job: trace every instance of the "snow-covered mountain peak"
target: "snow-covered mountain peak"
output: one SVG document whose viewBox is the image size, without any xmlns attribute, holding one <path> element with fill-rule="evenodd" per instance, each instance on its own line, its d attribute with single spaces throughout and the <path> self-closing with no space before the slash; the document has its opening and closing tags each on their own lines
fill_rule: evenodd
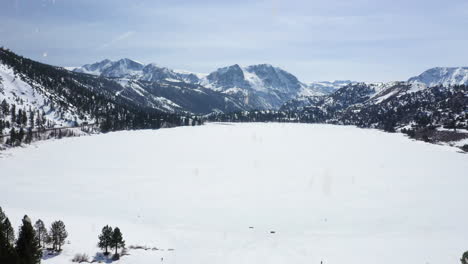
<svg viewBox="0 0 468 264">
<path fill-rule="evenodd" d="M 181 80 L 180 76 L 172 70 L 165 67 L 160 67 L 156 64 L 154 63 L 150 63 L 143 67 L 141 72 L 140 77 L 141 80 L 150 81 L 159 81 L 168 79 L 173 80 Z"/>
<path fill-rule="evenodd" d="M 104 59 L 104 60 L 92 64 L 88 64 L 84 65 L 81 67 L 77 67 L 73 69 L 73 71 L 78 72 L 96 75 L 100 75 L 104 69 L 105 69 L 111 66 L 112 62 L 112 61 L 108 59 Z"/>
<path fill-rule="evenodd" d="M 315 95 L 324 95 L 329 94 L 345 86 L 352 84 L 356 84 L 358 82 L 347 80 L 335 80 L 333 81 L 317 81 L 307 84 L 308 87 L 311 92 Z"/>
<path fill-rule="evenodd" d="M 206 81 L 203 83 L 207 85 L 206 86 L 214 88 L 218 90 L 226 90 L 232 88 L 251 88 L 250 84 L 245 80 L 244 72 L 242 68 L 237 64 L 229 66 L 220 68 L 206 76 Z"/>
<path fill-rule="evenodd" d="M 115 62 L 110 63 L 110 66 L 105 69 L 101 72 L 101 75 L 108 77 L 115 77 L 119 78 L 124 77 L 129 77 L 138 75 L 141 70 L 143 69 L 144 65 L 140 63 L 127 58 L 124 58 L 119 60 Z"/>
<path fill-rule="evenodd" d="M 250 72 L 261 71 L 259 70 L 268 71 L 272 71 L 277 70 L 275 69 L 281 70 L 281 69 L 270 64 L 269 64 L 263 63 L 265 64 L 260 64 L 250 65 L 242 68 Z"/>
<path fill-rule="evenodd" d="M 410 83 L 418 83 L 423 84 L 429 87 L 437 86 L 440 85 L 445 86 L 464 85 L 468 85 L 468 67 L 436 67 L 425 71 L 419 75 L 411 78 L 407 81 Z"/>
<path fill-rule="evenodd" d="M 186 71 L 174 70 L 151 63 L 145 65 L 126 58 L 116 61 L 105 60 L 92 64 L 88 64 L 74 70 L 75 71 L 115 78 L 138 80 L 150 82 L 181 82 L 193 85 L 200 85 L 213 90 L 234 96 L 239 100 L 254 108 L 261 109 L 277 108 L 286 101 L 301 95 L 304 96 L 311 96 L 328 94 L 333 91 L 351 82 L 347 81 L 339 81 L 326 83 L 312 87 L 299 81 L 297 77 L 290 73 L 280 68 L 267 63 L 246 66 L 242 66 L 238 64 L 222 67 L 208 74 L 198 74 Z"/>
<path fill-rule="evenodd" d="M 107 77 L 128 77 L 136 75 L 140 71 L 141 71 L 144 65 L 136 61 L 126 58 L 124 58 L 116 61 L 112 61 L 108 59 L 103 60 L 92 64 L 87 64 L 81 67 L 76 68 L 72 71 L 78 72 L 96 75 L 101 75 Z"/>
<path fill-rule="evenodd" d="M 271 89 L 278 90 L 285 92 L 298 92 L 303 85 L 296 77 L 283 69 L 267 64 L 259 64 L 257 65 L 252 65 L 245 68 L 245 70 L 254 75 L 262 82 L 264 87 Z"/>
<path fill-rule="evenodd" d="M 251 66 L 241 67 L 238 63 L 230 66 L 221 68 L 211 73 L 206 77 L 211 87 L 215 87 L 220 90 L 224 90 L 232 88 L 239 88 L 260 91 L 269 91 L 274 90 L 286 93 L 297 93 L 303 85 L 298 80 L 295 76 L 277 67 L 267 64 L 249 65 Z"/>
<path fill-rule="evenodd" d="M 186 72 L 184 73 L 175 71 L 166 67 L 163 67 L 155 63 L 143 64 L 134 60 L 125 58 L 115 61 L 105 60 L 92 64 L 88 64 L 78 68 L 76 68 L 72 71 L 98 75 L 114 78 L 126 78 L 139 79 L 139 80 L 155 82 L 168 80 L 177 81 L 183 81 L 192 84 L 198 84 L 200 79 L 199 75 Z"/>
<path fill-rule="evenodd" d="M 114 62 L 113 63 L 121 65 L 125 65 L 131 68 L 140 68 L 145 65 L 137 61 L 127 58 L 122 58 L 124 59 L 120 59 Z"/>
</svg>

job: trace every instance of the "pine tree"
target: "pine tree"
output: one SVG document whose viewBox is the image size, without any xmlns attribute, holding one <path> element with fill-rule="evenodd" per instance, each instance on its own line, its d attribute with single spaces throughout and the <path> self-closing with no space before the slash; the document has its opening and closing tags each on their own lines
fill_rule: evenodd
<svg viewBox="0 0 468 264">
<path fill-rule="evenodd" d="M 18 113 L 16 116 L 16 120 L 15 120 L 18 126 L 19 124 L 19 127 L 22 123 L 22 119 L 23 115 L 22 113 L 22 109 L 20 109 L 19 108 Z"/>
<path fill-rule="evenodd" d="M 111 244 L 114 249 L 115 247 L 115 253 L 117 256 L 117 252 L 118 248 L 122 248 L 125 247 L 125 242 L 123 239 L 122 234 L 119 228 L 117 226 L 114 230 L 113 234 L 112 232 Z"/>
<path fill-rule="evenodd" d="M 6 241 L 7 242 L 11 245 L 14 244 L 15 238 L 14 230 L 12 227 L 10 222 L 8 218 L 3 211 L 1 207 L 0 208 L 0 222 L 2 225 L 2 231 L 1 231 Z"/>
<path fill-rule="evenodd" d="M 35 119 L 34 111 L 29 111 L 29 125 L 32 129 L 34 127 L 34 123 Z"/>
<path fill-rule="evenodd" d="M 5 221 L 6 217 L 6 216 L 1 207 L 0 208 L 0 223 L 3 223 Z"/>
<path fill-rule="evenodd" d="M 23 140 L 25 133 L 23 127 L 21 127 L 17 135 L 18 145 L 19 143 L 20 145 Z"/>
<path fill-rule="evenodd" d="M 462 255 L 461 262 L 463 264 L 468 264 L 468 251 L 466 252 Z"/>
<path fill-rule="evenodd" d="M 10 141 L 11 145 L 15 145 L 17 138 L 17 134 L 13 126 L 10 131 Z"/>
<path fill-rule="evenodd" d="M 7 242 L 12 245 L 14 244 L 15 240 L 15 233 L 13 227 L 12 227 L 10 222 L 8 218 L 6 218 L 3 224 L 4 226 L 5 237 Z"/>
<path fill-rule="evenodd" d="M 16 105 L 14 104 L 12 104 L 10 108 L 11 115 L 11 119 L 12 125 L 16 120 Z"/>
<path fill-rule="evenodd" d="M 9 111 L 9 105 L 6 101 L 6 99 L 3 99 L 0 107 L 2 112 L 3 112 L 4 115 L 7 115 Z"/>
<path fill-rule="evenodd" d="M 47 240 L 47 236 L 48 236 L 47 230 L 42 220 L 40 219 L 38 220 L 37 220 L 34 226 L 35 231 L 38 239 L 39 241 L 39 245 L 42 247 L 44 247 Z M 41 243 L 42 241 L 42 245 Z"/>
<path fill-rule="evenodd" d="M 24 109 L 22 114 L 21 121 L 22 126 L 26 126 L 27 124 L 28 119 L 27 118 L 26 112 Z"/>
<path fill-rule="evenodd" d="M 27 131 L 25 139 L 25 143 L 29 144 L 30 143 L 32 142 L 33 137 L 32 128 L 28 128 Z"/>
<path fill-rule="evenodd" d="M 3 221 L 0 221 L 0 263 L 5 263 L 14 264 L 18 263 L 18 259 L 15 251 L 13 247 L 9 242 L 6 236 L 4 235 L 8 232 L 6 232 L 5 226 Z M 0 218 L 2 218 L 6 219 L 6 217 L 3 213 L 0 207 Z"/>
<path fill-rule="evenodd" d="M 42 252 L 39 245 L 39 242 L 32 226 L 30 218 L 26 214 L 22 221 L 22 225 L 20 228 L 19 236 L 16 245 L 16 251 L 19 259 L 19 263 L 24 264 L 39 264 L 42 256 Z"/>
<path fill-rule="evenodd" d="M 105 250 L 105 255 L 108 255 L 108 249 L 111 245 L 113 233 L 112 227 L 111 227 L 107 225 L 103 227 L 102 232 L 99 236 L 99 240 L 98 245 L 101 249 Z"/>
<path fill-rule="evenodd" d="M 61 247 L 65 242 L 66 237 L 67 239 L 68 234 L 65 228 L 65 226 L 63 222 L 59 220 L 52 223 L 50 230 L 51 242 L 52 240 L 53 248 L 54 250 L 61 251 Z"/>
<path fill-rule="evenodd" d="M 36 120 L 36 124 L 35 124 L 38 129 L 40 129 L 42 126 L 42 119 L 40 113 L 39 115 L 39 111 L 37 111 Z"/>
</svg>

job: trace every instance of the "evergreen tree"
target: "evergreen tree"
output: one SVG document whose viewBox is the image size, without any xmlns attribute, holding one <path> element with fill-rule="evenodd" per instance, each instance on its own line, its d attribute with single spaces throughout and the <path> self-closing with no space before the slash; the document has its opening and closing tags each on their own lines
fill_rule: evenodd
<svg viewBox="0 0 468 264">
<path fill-rule="evenodd" d="M 99 236 L 99 240 L 98 245 L 101 249 L 105 250 L 105 255 L 108 255 L 108 249 L 111 245 L 113 234 L 113 232 L 112 227 L 111 227 L 107 225 L 103 227 L 102 232 Z"/>
<path fill-rule="evenodd" d="M 11 145 L 15 145 L 17 138 L 17 134 L 13 126 L 10 131 L 10 141 Z"/>
<path fill-rule="evenodd" d="M 2 232 L 2 234 L 5 240 L 8 244 L 13 245 L 15 240 L 15 236 L 14 231 L 8 218 L 3 211 L 1 207 L 0 208 L 0 224 L 2 224 L 2 229 L 0 232 Z"/>
<path fill-rule="evenodd" d="M 123 239 L 122 234 L 119 228 L 117 226 L 112 233 L 111 244 L 114 249 L 115 247 L 115 254 L 117 254 L 117 252 L 118 248 L 122 248 L 125 247 L 125 242 Z"/>
<path fill-rule="evenodd" d="M 19 143 L 20 145 L 23 140 L 25 133 L 23 127 L 21 127 L 17 135 L 18 145 Z"/>
<path fill-rule="evenodd" d="M 66 237 L 67 239 L 68 234 L 65 228 L 65 226 L 63 222 L 59 220 L 52 223 L 50 230 L 50 235 L 54 250 L 61 251 L 61 247 L 65 242 Z"/>
<path fill-rule="evenodd" d="M 10 110 L 9 109 L 9 105 L 6 101 L 6 99 L 3 99 L 0 107 L 2 112 L 3 112 L 4 115 L 7 115 Z"/>
<path fill-rule="evenodd" d="M 25 143 L 29 144 L 30 143 L 32 142 L 33 137 L 32 128 L 28 128 L 27 131 L 25 139 Z"/>
<path fill-rule="evenodd" d="M 461 262 L 463 264 L 468 264 L 468 251 L 466 252 L 462 255 Z"/>
<path fill-rule="evenodd" d="M 36 124 L 35 124 L 37 128 L 41 128 L 43 124 L 42 121 L 41 114 L 40 116 L 39 111 L 37 111 Z"/>
<path fill-rule="evenodd" d="M 0 223 L 3 223 L 5 221 L 6 217 L 6 216 L 1 207 L 0 208 Z"/>
<path fill-rule="evenodd" d="M 21 122 L 22 126 L 26 126 L 27 124 L 28 119 L 27 118 L 26 112 L 24 109 L 21 117 Z"/>
<path fill-rule="evenodd" d="M 8 218 L 3 211 L 1 207 L 0 208 L 0 222 L 2 225 L 2 234 L 5 239 L 5 241 L 9 243 L 11 245 L 13 245 L 15 240 L 15 235 L 14 230 Z"/>
<path fill-rule="evenodd" d="M 3 263 L 14 264 L 18 263 L 18 259 L 15 251 L 13 247 L 9 242 L 6 236 L 5 235 L 7 232 L 3 221 L 0 221 L 0 263 Z M 0 218 L 4 217 L 5 220 L 7 218 L 6 217 L 3 213 L 0 207 Z"/>
<path fill-rule="evenodd" d="M 34 126 L 35 118 L 34 111 L 29 111 L 29 125 L 32 129 Z"/>
<path fill-rule="evenodd" d="M 16 105 L 14 104 L 12 104 L 10 108 L 11 114 L 11 118 L 12 126 L 13 124 L 16 120 Z"/>
<path fill-rule="evenodd" d="M 15 241 L 15 233 L 13 227 L 12 227 L 10 222 L 8 218 L 6 218 L 3 224 L 4 228 L 5 236 L 6 240 L 9 244 L 13 245 Z"/>
<path fill-rule="evenodd" d="M 22 118 L 23 114 L 22 113 L 22 109 L 18 109 L 18 114 L 16 116 L 16 120 L 15 120 L 17 124 L 17 125 L 21 125 L 22 123 Z"/>
<path fill-rule="evenodd" d="M 20 229 L 19 236 L 16 245 L 16 250 L 19 260 L 19 264 L 39 264 L 42 256 L 42 252 L 39 245 L 39 242 L 32 226 L 30 218 L 26 214 L 21 222 L 23 223 Z"/>
<path fill-rule="evenodd" d="M 40 219 L 38 220 L 37 220 L 34 226 L 35 231 L 38 239 L 39 241 L 39 245 L 42 247 L 44 247 L 47 240 L 47 236 L 48 236 L 47 230 L 42 220 Z M 41 243 L 42 241 L 42 245 Z"/>
</svg>

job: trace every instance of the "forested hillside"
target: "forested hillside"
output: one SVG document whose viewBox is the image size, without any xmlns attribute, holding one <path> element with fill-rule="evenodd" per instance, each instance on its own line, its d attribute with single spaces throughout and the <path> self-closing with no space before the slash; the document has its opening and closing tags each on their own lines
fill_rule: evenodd
<svg viewBox="0 0 468 264">
<path fill-rule="evenodd" d="M 0 130 L 1 140 L 10 145 L 17 145 L 23 142 L 28 142 L 41 137 L 40 132 L 53 130 L 52 136 L 60 137 L 61 128 L 80 127 L 85 127 L 86 131 L 94 130 L 103 132 L 130 129 L 157 128 L 200 123 L 198 117 L 184 116 L 164 112 L 148 107 L 143 106 L 116 94 L 124 88 L 119 83 L 105 78 L 69 71 L 65 69 L 44 64 L 19 56 L 6 49 L 0 48 Z"/>
</svg>

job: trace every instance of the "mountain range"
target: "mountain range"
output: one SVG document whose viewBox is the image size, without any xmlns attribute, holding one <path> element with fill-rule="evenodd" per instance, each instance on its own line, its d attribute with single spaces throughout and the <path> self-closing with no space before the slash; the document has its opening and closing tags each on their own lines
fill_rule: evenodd
<svg viewBox="0 0 468 264">
<path fill-rule="evenodd" d="M 0 51 L 0 101 L 27 112 L 39 113 L 49 127 L 72 126 L 85 123 L 105 123 L 112 128 L 159 126 L 163 123 L 178 124 L 186 116 L 236 113 L 254 110 L 282 111 L 299 116 L 313 122 L 337 123 L 382 128 L 407 126 L 429 118 L 435 123 L 444 124 L 457 119 L 457 127 L 467 127 L 464 115 L 468 112 L 468 94 L 464 85 L 468 85 L 468 67 L 448 68 L 433 68 L 405 81 L 382 83 L 363 83 L 351 81 L 317 82 L 305 84 L 292 74 L 280 68 L 267 64 L 250 65 L 244 67 L 236 64 L 218 69 L 208 74 L 193 73 L 159 66 L 153 63 L 143 64 L 130 59 L 106 60 L 76 68 L 71 71 L 64 68 L 44 64 L 19 56 L 3 47 Z M 5 129 L 8 120 L 10 127 L 20 121 L 9 118 L 6 111 L 0 111 L 0 129 Z"/>
<path fill-rule="evenodd" d="M 200 109 L 196 112 L 176 100 L 185 96 L 180 94 L 168 95 L 164 98 L 174 103 L 163 108 L 177 110 L 186 110 L 191 112 L 206 113 L 216 111 L 223 112 L 235 110 L 268 109 L 279 109 L 283 103 L 300 96 L 324 95 L 353 82 L 349 81 L 319 82 L 307 84 L 300 81 L 292 74 L 280 68 L 267 64 L 254 65 L 243 67 L 237 64 L 220 68 L 208 74 L 193 73 L 186 71 L 174 70 L 151 63 L 145 64 L 126 58 L 115 61 L 105 60 L 76 68 L 72 71 L 105 77 L 114 79 L 129 90 L 134 89 L 144 93 L 145 98 L 149 101 L 149 105 L 155 105 L 152 96 L 161 97 L 158 89 L 154 89 L 155 84 L 175 85 L 181 87 L 188 93 L 194 89 L 208 93 L 207 89 L 217 92 L 220 98 L 232 104 L 224 107 L 219 106 L 208 109 Z M 178 109 L 174 105 L 180 105 Z"/>
<path fill-rule="evenodd" d="M 186 71 L 174 70 L 151 63 L 146 65 L 127 58 L 114 61 L 106 60 L 76 68 L 73 71 L 115 79 L 126 88 L 140 91 L 144 94 L 145 100 L 152 101 L 152 97 L 156 95 L 157 100 L 160 105 L 163 96 L 166 100 L 160 109 L 186 111 L 198 113 L 219 112 L 230 112 L 238 110 L 247 110 L 284 109 L 296 102 L 304 104 L 318 96 L 328 96 L 341 88 L 358 84 L 354 81 L 322 81 L 307 83 L 301 82 L 292 74 L 280 68 L 267 64 L 260 64 L 243 67 L 237 64 L 220 68 L 208 74 L 193 73 Z M 440 85 L 445 86 L 464 85 L 468 84 L 468 67 L 436 67 L 428 70 L 419 75 L 408 79 L 406 83 L 411 85 L 411 91 Z M 161 94 L 158 89 L 154 88 L 155 84 L 163 84 L 177 86 L 181 89 L 185 88 L 185 93 L 189 93 L 195 89 L 209 94 L 208 89 L 216 92 L 230 105 L 210 108 L 199 108 L 195 110 L 178 101 L 185 96 L 178 94 L 169 95 L 168 93 Z M 372 89 L 381 90 L 393 83 L 366 83 Z M 153 102 L 146 104 L 156 107 L 157 103 Z M 201 102 L 207 100 L 200 97 Z M 150 90 L 149 86 L 154 86 Z M 216 97 L 213 93 L 212 98 Z"/>
</svg>

